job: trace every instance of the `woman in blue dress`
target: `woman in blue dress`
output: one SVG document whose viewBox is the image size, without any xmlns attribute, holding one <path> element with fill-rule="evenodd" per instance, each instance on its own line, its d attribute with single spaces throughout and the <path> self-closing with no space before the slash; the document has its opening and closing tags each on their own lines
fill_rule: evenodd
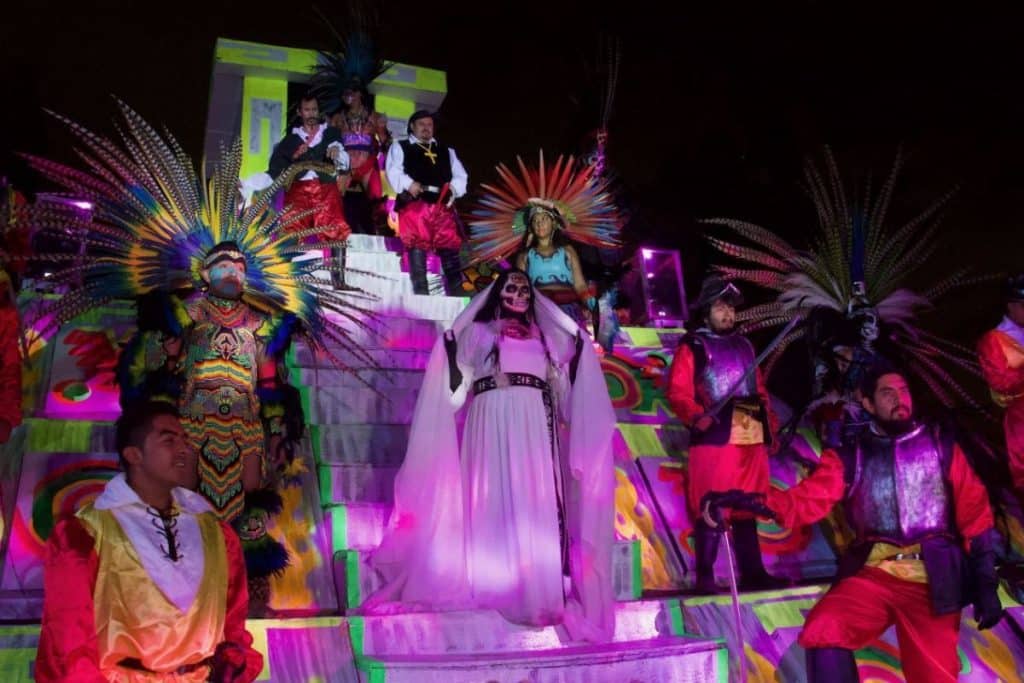
<svg viewBox="0 0 1024 683">
<path fill-rule="evenodd" d="M 516 259 L 517 267 L 527 273 L 534 288 L 552 300 L 582 327 L 585 323 L 585 316 L 580 304 L 593 311 L 596 302 L 583 275 L 578 254 L 564 234 L 565 221 L 553 203 L 534 200 L 528 208 L 525 221 L 527 226 L 522 249 Z"/>
</svg>

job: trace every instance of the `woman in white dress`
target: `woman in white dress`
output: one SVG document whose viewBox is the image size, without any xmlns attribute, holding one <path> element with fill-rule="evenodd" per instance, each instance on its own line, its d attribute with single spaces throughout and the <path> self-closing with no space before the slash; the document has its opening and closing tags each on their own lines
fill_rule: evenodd
<svg viewBox="0 0 1024 683">
<path fill-rule="evenodd" d="M 396 479 L 394 509 L 383 541 L 371 561 L 385 579 L 385 586 L 367 600 L 363 612 L 493 608 L 513 622 L 537 626 L 564 623 L 574 639 L 599 640 L 610 638 L 613 626 L 610 554 L 614 531 L 611 441 L 614 414 L 596 355 L 576 324 L 544 297 L 535 297 L 526 274 L 516 270 L 503 274 L 465 310 L 434 348 L 414 414 L 407 457 Z M 457 426 L 461 406 L 470 395 L 460 447 Z"/>
</svg>

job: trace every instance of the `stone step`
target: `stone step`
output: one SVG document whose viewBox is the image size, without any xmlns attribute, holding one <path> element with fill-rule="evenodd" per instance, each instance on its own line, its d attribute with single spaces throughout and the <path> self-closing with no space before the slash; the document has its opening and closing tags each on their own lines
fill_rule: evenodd
<svg viewBox="0 0 1024 683">
<path fill-rule="evenodd" d="M 347 333 L 351 342 L 363 349 L 388 349 L 427 350 L 431 349 L 437 337 L 443 330 L 445 326 L 439 326 L 438 321 L 411 317 L 381 315 L 375 319 L 366 319 L 366 327 L 355 325 L 348 321 L 335 318 Z M 328 349 L 335 351 L 343 347 L 328 339 L 326 343 Z M 297 348 L 302 344 L 296 343 Z"/>
<path fill-rule="evenodd" d="M 378 466 L 399 466 L 404 460 L 409 431 L 408 424 L 351 424 L 347 425 L 312 425 L 310 431 L 318 464 L 338 465 L 345 464 L 372 464 Z"/>
<path fill-rule="evenodd" d="M 384 616 L 349 616 L 354 652 L 363 657 L 376 657 L 422 655 L 455 655 L 535 652 L 562 648 L 566 643 L 566 634 L 563 626 L 532 627 L 510 623 L 495 610 L 466 610 L 449 612 L 392 614 Z M 621 643 L 687 635 L 684 631 L 680 600 L 671 598 L 656 600 L 643 600 L 615 603 L 615 628 L 613 642 Z"/>
<path fill-rule="evenodd" d="M 389 505 L 393 504 L 394 490 L 394 480 L 399 468 L 395 466 L 379 466 L 367 464 L 346 464 L 333 466 L 319 465 L 318 470 L 321 499 L 324 505 L 358 503 L 367 503 Z"/>
<path fill-rule="evenodd" d="M 402 363 L 408 363 L 425 365 L 429 354 L 422 352 L 405 351 L 401 352 L 392 352 L 377 350 L 373 353 L 378 362 L 392 361 L 395 365 L 382 371 L 366 368 L 347 373 L 333 368 L 303 367 L 292 367 L 289 380 L 297 385 L 320 389 L 342 387 L 352 390 L 364 390 L 367 383 L 383 393 L 411 390 L 419 390 L 423 381 L 423 366 L 406 369 Z"/>
<path fill-rule="evenodd" d="M 336 543 L 341 541 L 342 533 L 336 530 L 344 523 L 344 541 L 364 544 L 362 549 L 336 549 L 334 560 L 334 578 L 339 600 L 346 610 L 355 608 L 382 585 L 381 577 L 369 564 L 370 548 L 374 548 L 379 544 L 383 527 L 373 528 L 373 524 L 386 524 L 387 515 L 375 516 L 377 511 L 364 506 L 357 510 L 335 515 L 333 507 L 325 517 L 330 518 Z M 612 579 L 615 598 L 621 601 L 635 600 L 640 596 L 642 588 L 639 541 L 618 541 L 613 545 L 612 560 Z M 367 525 L 363 528 L 356 528 L 360 523 Z"/>
<path fill-rule="evenodd" d="M 394 349 L 374 348 L 366 351 L 379 370 L 425 370 L 430 356 L 430 349 L 411 350 L 407 349 Z M 330 359 L 323 355 L 315 353 L 303 344 L 298 344 L 288 360 L 290 367 L 314 370 L 320 372 L 336 370 Z M 369 367 L 365 359 L 343 351 L 336 351 L 338 357 L 354 369 L 377 370 Z M 310 371 L 308 384 L 319 384 L 316 378 Z"/>
<path fill-rule="evenodd" d="M 699 683 L 725 680 L 728 675 L 723 643 L 715 639 L 701 639 L 685 636 L 670 636 L 647 640 L 536 651 L 461 655 L 418 655 L 357 658 L 361 682 L 384 680 L 393 683 L 522 683 L 648 683 L 654 682 Z"/>
<path fill-rule="evenodd" d="M 370 381 L 379 386 L 377 393 L 364 387 L 328 386 L 311 386 L 306 388 L 304 406 L 307 411 L 306 419 L 309 423 L 321 425 L 409 425 L 420 388 L 395 388 L 387 386 L 385 373 L 381 373 Z"/>
</svg>

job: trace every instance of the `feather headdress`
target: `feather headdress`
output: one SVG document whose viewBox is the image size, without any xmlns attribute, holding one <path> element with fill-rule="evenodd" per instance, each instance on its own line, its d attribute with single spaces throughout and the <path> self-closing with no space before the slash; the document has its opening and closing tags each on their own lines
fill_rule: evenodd
<svg viewBox="0 0 1024 683">
<path fill-rule="evenodd" d="M 716 249 L 739 263 L 715 268 L 728 279 L 752 283 L 778 293 L 774 301 L 741 311 L 736 319 L 744 333 L 785 324 L 796 316 L 806 316 L 814 309 L 828 309 L 849 317 L 870 307 L 887 330 L 888 340 L 899 350 L 909 370 L 922 379 L 942 404 L 952 405 L 958 398 L 977 408 L 978 404 L 949 373 L 952 365 L 976 376 L 980 372 L 971 349 L 931 333 L 919 325 L 918 315 L 946 293 L 987 279 L 972 276 L 967 268 L 955 270 L 920 289 L 910 289 L 909 278 L 940 247 L 936 238 L 942 211 L 954 192 L 945 193 L 907 223 L 893 227 L 888 224 L 888 211 L 903 161 L 900 153 L 876 196 L 869 183 L 860 199 L 847 193 L 831 150 L 825 149 L 825 172 L 809 161 L 805 168 L 804 187 L 815 205 L 818 225 L 808 249 L 797 249 L 764 227 L 734 219 L 714 218 L 703 222 L 726 227 L 744 240 L 745 244 L 710 236 L 709 240 Z M 787 346 L 804 336 L 807 327 L 795 329 L 766 362 L 768 371 Z"/>
<path fill-rule="evenodd" d="M 618 237 L 621 226 L 621 216 L 604 179 L 593 177 L 593 167 L 577 168 L 573 158 L 559 156 L 553 165 L 547 165 L 540 151 L 538 167 L 528 168 L 521 157 L 517 157 L 518 174 L 503 163 L 496 166 L 501 183 L 481 185 L 485 192 L 472 212 L 469 222 L 473 263 L 494 262 L 511 255 L 520 247 L 527 228 L 527 212 L 534 207 L 541 207 L 556 215 L 568 238 L 582 243 L 602 247 L 618 247 Z"/>
</svg>

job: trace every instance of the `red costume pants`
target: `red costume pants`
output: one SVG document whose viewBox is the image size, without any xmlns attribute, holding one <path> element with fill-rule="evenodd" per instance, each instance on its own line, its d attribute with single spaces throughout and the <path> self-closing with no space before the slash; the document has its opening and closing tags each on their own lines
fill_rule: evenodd
<svg viewBox="0 0 1024 683">
<path fill-rule="evenodd" d="M 288 221 L 291 215 L 312 210 L 312 213 L 288 225 L 288 232 L 294 232 L 316 228 L 323 228 L 321 233 L 306 240 L 310 242 L 347 239 L 351 231 L 344 217 L 338 190 L 333 182 L 323 183 L 316 179 L 294 181 L 285 193 L 285 204 L 290 214 L 284 218 Z"/>
<path fill-rule="evenodd" d="M 458 228 L 454 211 L 450 208 L 445 207 L 443 201 L 440 205 L 418 200 L 407 204 L 399 213 L 399 229 L 401 239 L 406 248 L 433 251 L 448 249 L 459 250 L 463 241 Z"/>
<path fill-rule="evenodd" d="M 687 505 L 692 520 L 699 517 L 699 504 L 703 496 L 710 491 L 723 491 L 737 489 L 748 492 L 767 494 L 769 485 L 769 467 L 767 451 L 764 444 L 740 445 L 727 444 L 722 446 L 704 445 L 694 445 L 689 448 L 687 491 Z M 750 514 L 738 513 L 733 518 L 749 518 Z"/>
<path fill-rule="evenodd" d="M 863 648 L 882 635 L 890 625 L 895 625 L 904 675 L 908 683 L 938 683 L 957 680 L 960 666 L 957 650 L 960 612 L 939 616 L 932 614 L 928 585 L 901 580 L 877 568 L 865 567 L 853 576 L 842 580 L 830 589 L 809 613 L 798 643 L 805 648 L 837 647 L 853 650 Z"/>
</svg>

